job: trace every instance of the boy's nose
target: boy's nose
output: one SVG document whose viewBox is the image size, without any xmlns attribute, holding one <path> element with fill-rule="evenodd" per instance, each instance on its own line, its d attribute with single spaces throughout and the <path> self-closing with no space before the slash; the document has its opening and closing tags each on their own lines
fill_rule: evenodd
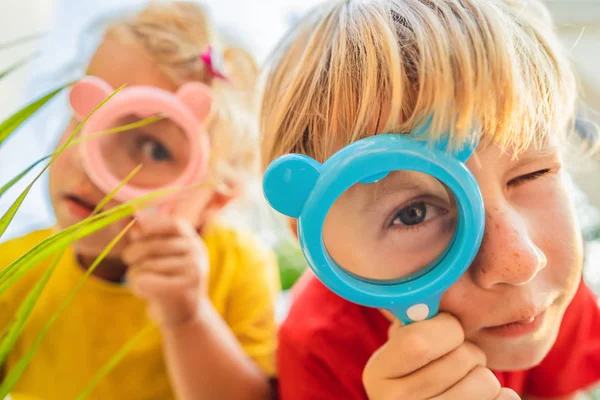
<svg viewBox="0 0 600 400">
<path fill-rule="evenodd" d="M 521 285 L 531 281 L 548 263 L 545 255 L 532 239 L 526 221 L 517 211 L 509 208 L 505 209 L 496 208 L 486 212 L 486 227 L 479 253 L 470 269 L 473 280 L 481 287 L 489 289 L 498 284 Z"/>
</svg>

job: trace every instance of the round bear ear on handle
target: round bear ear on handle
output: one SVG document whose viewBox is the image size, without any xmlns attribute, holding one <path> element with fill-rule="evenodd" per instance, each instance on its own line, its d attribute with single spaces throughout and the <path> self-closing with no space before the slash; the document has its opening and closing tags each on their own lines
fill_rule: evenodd
<svg viewBox="0 0 600 400">
<path fill-rule="evenodd" d="M 88 115 L 109 96 L 116 90 L 109 84 L 101 78 L 93 76 L 86 76 L 78 81 L 71 87 L 69 97 L 70 104 L 74 112 L 79 119 L 83 119 Z"/>
<path fill-rule="evenodd" d="M 177 91 L 177 96 L 182 103 L 186 105 L 189 109 L 199 121 L 204 121 L 206 117 L 210 114 L 213 101 L 213 93 L 210 87 L 200 82 L 189 82 L 182 85 Z"/>
<path fill-rule="evenodd" d="M 294 218 L 298 218 L 301 214 L 305 203 L 313 189 L 319 177 L 321 164 L 315 160 L 307 156 L 298 154 L 289 154 L 280 157 L 275 160 L 269 165 L 264 174 L 263 183 L 263 192 L 268 203 L 277 211 L 287 216 Z"/>
</svg>

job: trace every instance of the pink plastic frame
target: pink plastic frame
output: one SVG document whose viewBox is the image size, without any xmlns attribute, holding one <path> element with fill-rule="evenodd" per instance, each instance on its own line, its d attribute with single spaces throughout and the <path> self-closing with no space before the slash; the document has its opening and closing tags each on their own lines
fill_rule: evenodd
<svg viewBox="0 0 600 400">
<path fill-rule="evenodd" d="M 82 128 L 81 134 L 82 138 L 110 129 L 115 121 L 124 116 L 135 115 L 144 118 L 160 114 L 165 115 L 183 129 L 190 146 L 190 154 L 189 163 L 178 179 L 165 186 L 149 189 L 142 189 L 128 185 L 123 186 L 115 195 L 115 199 L 120 202 L 127 202 L 159 190 L 188 186 L 200 182 L 206 173 L 210 152 L 209 136 L 202 129 L 203 122 L 209 113 L 212 102 L 212 93 L 209 87 L 199 82 L 186 83 L 175 93 L 149 86 L 136 86 L 124 88 L 95 112 Z M 87 76 L 73 86 L 70 93 L 70 103 L 77 116 L 81 119 L 87 115 L 115 90 L 99 77 Z M 86 172 L 94 184 L 105 193 L 109 193 L 121 183 L 121 179 L 111 174 L 103 160 L 98 140 L 92 139 L 81 142 L 83 164 Z"/>
</svg>

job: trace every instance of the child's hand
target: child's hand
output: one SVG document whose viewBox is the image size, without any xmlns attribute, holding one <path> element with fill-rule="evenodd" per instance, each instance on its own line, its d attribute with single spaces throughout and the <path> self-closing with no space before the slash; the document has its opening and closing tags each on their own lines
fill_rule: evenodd
<svg viewBox="0 0 600 400">
<path fill-rule="evenodd" d="M 389 339 L 370 359 L 363 372 L 363 382 L 370 400 L 412 399 L 411 400 L 437 399 L 442 400 L 500 400 L 519 399 L 519 396 L 510 390 L 501 388 L 498 381 L 490 370 L 486 368 L 486 357 L 483 351 L 472 343 L 465 341 L 463 328 L 457 319 L 447 314 L 441 314 L 431 319 L 403 327 L 396 321 L 389 330 Z"/>
<path fill-rule="evenodd" d="M 149 302 L 149 310 L 152 318 L 161 325 L 178 325 L 187 323 L 197 317 L 202 299 L 206 297 L 206 290 L 208 275 L 208 258 L 205 246 L 195 229 L 185 221 L 166 218 L 155 217 L 136 225 L 136 230 L 132 232 L 131 242 L 122 255 L 123 260 L 128 266 L 127 281 L 133 293 Z"/>
</svg>

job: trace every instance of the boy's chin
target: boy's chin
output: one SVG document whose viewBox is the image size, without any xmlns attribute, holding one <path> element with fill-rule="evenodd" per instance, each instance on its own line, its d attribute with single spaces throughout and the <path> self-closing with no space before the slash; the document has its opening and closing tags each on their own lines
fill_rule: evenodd
<svg viewBox="0 0 600 400">
<path fill-rule="evenodd" d="M 518 340 L 505 340 L 498 338 L 491 340 L 485 340 L 485 343 L 477 343 L 487 355 L 487 367 L 495 371 L 514 371 L 530 369 L 540 364 L 549 353 L 556 339 L 557 332 L 546 332 L 538 337 L 525 338 Z"/>
</svg>

